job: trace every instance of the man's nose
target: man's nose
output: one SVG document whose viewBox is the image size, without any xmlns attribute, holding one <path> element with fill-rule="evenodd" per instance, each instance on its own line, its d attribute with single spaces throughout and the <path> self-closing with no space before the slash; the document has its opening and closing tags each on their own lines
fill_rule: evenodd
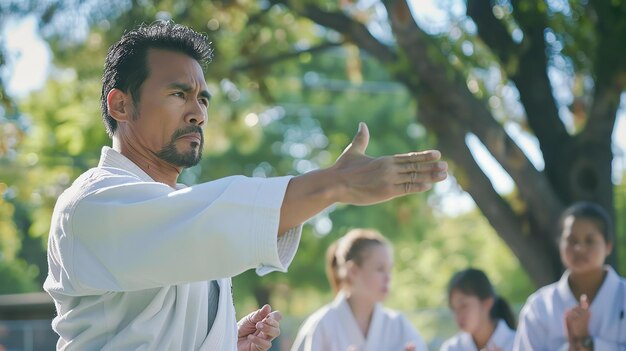
<svg viewBox="0 0 626 351">
<path fill-rule="evenodd" d="M 185 122 L 199 126 L 203 126 L 206 119 L 206 110 L 203 106 L 199 100 L 194 103 L 190 103 L 193 105 L 188 112 L 185 117 Z"/>
</svg>

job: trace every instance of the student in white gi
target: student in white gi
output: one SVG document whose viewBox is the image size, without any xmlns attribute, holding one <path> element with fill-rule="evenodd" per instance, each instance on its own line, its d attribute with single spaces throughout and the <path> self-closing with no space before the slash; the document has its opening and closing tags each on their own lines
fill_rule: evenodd
<svg viewBox="0 0 626 351">
<path fill-rule="evenodd" d="M 473 268 L 469 268 L 458 272 L 451 279 L 448 286 L 448 301 L 456 322 L 461 331 L 450 339 L 446 340 L 439 351 L 508 351 L 512 350 L 515 333 L 515 317 L 506 300 L 497 295 L 493 286 L 484 272 Z"/>
<path fill-rule="evenodd" d="M 57 311 L 52 327 L 60 336 L 57 345 L 58 350 L 267 350 L 279 332 L 279 316 L 267 305 L 243 319 L 237 326 L 229 278 L 253 267 L 261 274 L 276 270 L 285 271 L 293 258 L 299 241 L 301 223 L 336 202 L 366 205 L 429 189 L 434 182 L 444 179 L 447 164 L 436 161 L 441 155 L 436 151 L 371 158 L 364 154 L 370 134 L 362 123 L 352 143 L 332 167 L 300 176 L 263 179 L 235 176 L 189 187 L 175 183 L 181 170 L 199 163 L 203 146 L 203 130 L 210 98 L 202 67 L 210 59 L 211 49 L 206 37 L 186 27 L 168 22 L 157 22 L 128 32 L 110 48 L 105 64 L 101 102 L 104 121 L 113 142 L 112 148 L 104 147 L 99 165 L 83 174 L 58 199 L 52 218 L 48 250 L 49 271 L 44 287 L 54 299 Z"/>
<path fill-rule="evenodd" d="M 611 219 L 604 209 L 594 203 L 582 202 L 574 205 L 566 210 L 561 219 L 560 255 L 563 263 L 567 269 L 559 281 L 540 289 L 529 297 L 520 314 L 520 323 L 515 342 L 514 350 L 530 351 L 583 350 L 610 351 L 626 350 L 626 323 L 623 318 L 626 305 L 625 281 L 609 265 L 604 265 L 606 257 L 610 254 L 613 243 L 613 228 Z"/>
<path fill-rule="evenodd" d="M 393 262 L 392 248 L 388 241 L 376 231 L 365 229 L 353 229 L 329 248 L 327 255 L 327 274 L 336 296 L 334 301 L 312 314 L 303 324 L 292 347 L 292 351 L 417 351 L 426 351 L 427 347 L 419 334 L 406 318 L 400 313 L 385 308 L 380 304 L 388 296 Z"/>
</svg>

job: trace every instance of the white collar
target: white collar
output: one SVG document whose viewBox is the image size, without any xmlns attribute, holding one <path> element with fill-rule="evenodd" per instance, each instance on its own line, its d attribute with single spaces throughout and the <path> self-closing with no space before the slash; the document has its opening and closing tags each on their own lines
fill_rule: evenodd
<svg viewBox="0 0 626 351">
<path fill-rule="evenodd" d="M 383 322 L 382 318 L 384 314 L 380 303 L 376 303 L 372 312 L 372 316 L 368 330 L 368 338 L 365 337 L 360 329 L 348 302 L 345 292 L 339 291 L 332 304 L 332 306 L 340 312 L 338 317 L 344 322 L 342 323 L 347 329 L 349 334 L 353 335 L 354 339 L 352 339 L 367 343 L 367 340 L 371 339 L 370 336 L 376 334 L 373 330 L 377 330 L 382 326 L 378 325 Z"/>
<path fill-rule="evenodd" d="M 104 146 L 101 151 L 101 157 L 99 162 L 98 167 L 103 168 L 109 167 L 122 169 L 130 172 L 138 177 L 142 180 L 149 182 L 153 182 L 156 180 L 153 179 L 137 165 L 132 161 L 117 151 L 110 147 Z"/>
<path fill-rule="evenodd" d="M 508 344 L 510 341 L 512 330 L 506 323 L 503 319 L 499 319 L 497 323 L 496 327 L 490 339 L 490 343 L 497 345 L 501 347 Z"/>
<path fill-rule="evenodd" d="M 612 301 L 615 291 L 613 291 L 612 287 L 617 286 L 620 282 L 620 278 L 612 267 L 606 264 L 604 268 L 607 273 L 590 307 L 594 306 L 595 300 Z M 571 273 L 571 270 L 566 270 L 557 284 L 556 288 L 559 296 L 561 297 L 562 301 L 568 301 L 576 304 L 578 303 L 569 285 L 568 280 Z"/>
<path fill-rule="evenodd" d="M 508 326 L 504 320 L 500 319 L 497 323 L 494 330 L 487 343 L 487 345 L 496 345 L 499 347 L 503 347 L 506 345 L 510 344 L 510 340 L 514 331 Z M 463 348 L 471 350 L 479 350 L 475 343 L 470 333 L 463 331 L 459 334 L 460 343 Z M 482 350 L 486 348 L 480 349 Z"/>
<path fill-rule="evenodd" d="M 103 168 L 111 167 L 112 168 L 122 169 L 131 173 L 143 181 L 150 182 L 157 182 L 144 171 L 135 163 L 117 151 L 112 148 L 107 146 L 103 146 L 98 167 Z M 176 184 L 176 189 L 179 190 L 187 187 L 186 185 L 179 183 Z"/>
</svg>

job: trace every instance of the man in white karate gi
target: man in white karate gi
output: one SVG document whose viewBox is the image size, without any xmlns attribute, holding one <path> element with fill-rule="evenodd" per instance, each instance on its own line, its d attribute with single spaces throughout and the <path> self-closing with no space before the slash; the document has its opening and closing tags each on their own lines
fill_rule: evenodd
<svg viewBox="0 0 626 351">
<path fill-rule="evenodd" d="M 48 251 L 49 273 L 43 288 L 54 298 L 57 314 L 51 325 L 59 335 L 58 350 L 267 350 L 279 332 L 279 314 L 272 314 L 269 305 L 252 313 L 237 323 L 231 294 L 231 277 L 253 267 L 262 275 L 274 270 L 285 271 L 295 255 L 303 222 L 334 203 L 366 205 L 429 189 L 433 183 L 445 179 L 447 167 L 436 150 L 373 158 L 364 155 L 369 137 L 367 127 L 361 123 L 353 141 L 332 167 L 295 177 L 255 178 L 235 176 L 187 187 L 176 182 L 181 170 L 199 163 L 203 146 L 203 131 L 210 99 L 202 67 L 211 58 L 211 49 L 206 37 L 186 27 L 168 22 L 158 22 L 129 31 L 109 49 L 103 74 L 102 113 L 107 130 L 112 139 L 112 147 L 103 147 L 99 165 L 83 174 L 59 197 L 52 218 Z"/>
</svg>

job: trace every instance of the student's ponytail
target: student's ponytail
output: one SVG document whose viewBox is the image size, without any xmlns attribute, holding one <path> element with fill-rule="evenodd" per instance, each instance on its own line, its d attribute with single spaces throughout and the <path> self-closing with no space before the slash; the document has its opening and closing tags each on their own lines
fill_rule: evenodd
<svg viewBox="0 0 626 351">
<path fill-rule="evenodd" d="M 336 253 L 337 249 L 337 242 L 333 242 L 328 248 L 326 254 L 326 272 L 328 280 L 334 295 L 338 293 L 341 288 L 341 280 L 339 276 L 338 269 L 338 265 Z"/>
<path fill-rule="evenodd" d="M 494 320 L 504 320 L 511 329 L 515 330 L 517 326 L 516 319 L 513 312 L 508 303 L 505 299 L 498 295 L 494 295 L 494 304 L 491 309 L 490 313 L 490 317 Z"/>
</svg>

